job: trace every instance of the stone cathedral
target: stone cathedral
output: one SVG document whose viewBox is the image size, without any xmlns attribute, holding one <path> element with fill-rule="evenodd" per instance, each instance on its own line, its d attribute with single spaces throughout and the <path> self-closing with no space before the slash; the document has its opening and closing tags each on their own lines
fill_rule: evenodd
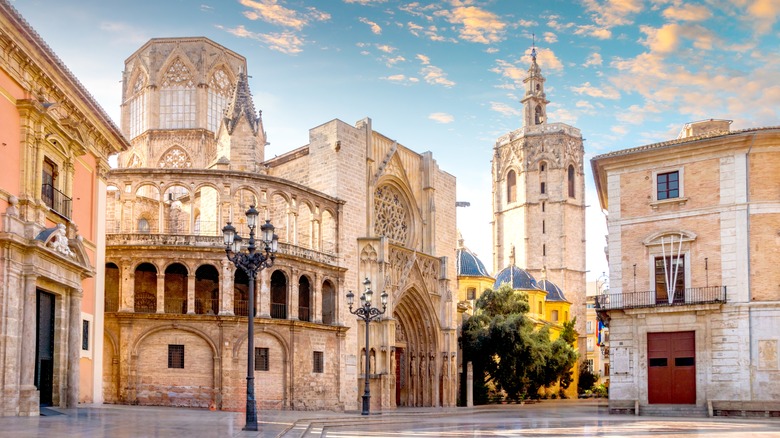
<svg viewBox="0 0 780 438">
<path fill-rule="evenodd" d="M 246 58 L 205 38 L 152 38 L 125 61 L 121 127 L 132 147 L 119 155 L 118 168 L 109 172 L 105 293 L 105 334 L 103 392 L 106 402 L 148 405 L 207 407 L 239 411 L 245 404 L 247 316 L 255 317 L 255 383 L 259 408 L 298 409 L 357 409 L 364 383 L 365 325 L 350 314 L 345 296 L 351 289 L 359 297 L 368 278 L 377 298 L 383 290 L 390 294 L 384 318 L 370 325 L 369 360 L 372 409 L 391 409 L 400 406 L 455 406 L 457 382 L 457 352 L 455 278 L 455 177 L 441 170 L 429 151 L 421 154 L 374 130 L 368 117 L 351 125 L 335 119 L 309 130 L 310 143 L 267 160 L 264 153 L 269 140 L 248 84 Z M 226 260 L 221 229 L 229 220 L 246 239 L 245 211 L 254 204 L 263 219 L 271 220 L 280 243 L 274 266 L 260 271 L 255 290 L 249 290 L 247 276 Z M 256 308 L 248 309 L 248 294 L 256 294 Z"/>
<path fill-rule="evenodd" d="M 544 89 L 545 79 L 537 62 L 535 48 L 531 53 L 531 65 L 524 80 L 525 94 L 521 101 L 523 108 L 523 127 L 502 136 L 495 142 L 492 164 L 493 208 L 493 263 L 497 279 L 511 279 L 516 288 L 528 288 L 561 289 L 571 304 L 572 317 L 577 317 L 576 329 L 580 334 L 579 349 L 584 348 L 585 322 L 585 195 L 583 159 L 584 151 L 581 130 L 563 123 L 547 123 L 547 101 Z M 563 322 L 566 318 L 562 315 L 561 321 L 550 321 L 556 323 Z"/>
</svg>

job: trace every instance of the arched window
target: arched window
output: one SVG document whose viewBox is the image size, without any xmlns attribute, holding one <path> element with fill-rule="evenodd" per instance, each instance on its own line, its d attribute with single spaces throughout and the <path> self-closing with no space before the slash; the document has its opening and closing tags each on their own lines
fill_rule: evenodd
<svg viewBox="0 0 780 438">
<path fill-rule="evenodd" d="M 271 317 L 278 319 L 287 319 L 287 281 L 286 277 L 282 271 L 276 270 L 271 276 Z"/>
<path fill-rule="evenodd" d="M 510 170 L 507 175 L 506 181 L 507 195 L 507 203 L 516 202 L 516 191 L 517 193 L 516 184 L 516 174 L 514 170 Z"/>
<path fill-rule="evenodd" d="M 164 278 L 164 303 L 165 313 L 182 314 L 187 313 L 187 279 L 188 273 L 186 267 L 179 263 L 174 263 L 166 268 Z"/>
<path fill-rule="evenodd" d="M 336 302 L 335 289 L 330 281 L 326 280 L 322 286 L 322 323 L 330 325 L 334 324 L 336 321 L 336 317 L 335 306 Z"/>
<path fill-rule="evenodd" d="M 129 107 L 129 129 L 130 127 L 129 138 L 131 139 L 141 134 L 147 129 L 146 112 L 146 94 L 145 90 L 146 86 L 146 77 L 142 74 L 138 74 L 133 83 L 132 88 L 128 94 L 130 96 Z"/>
<path fill-rule="evenodd" d="M 134 278 L 134 311 L 137 313 L 155 313 L 157 309 L 157 301 L 156 297 L 157 283 L 157 270 L 155 266 L 150 263 L 142 263 L 136 268 Z"/>
<path fill-rule="evenodd" d="M 104 281 L 105 287 L 105 301 L 104 312 L 114 312 L 118 311 L 119 305 L 119 296 L 120 274 L 118 266 L 113 263 L 106 263 L 105 268 L 105 277 Z"/>
<path fill-rule="evenodd" d="M 195 128 L 196 101 L 195 84 L 188 68 L 178 57 L 165 73 L 160 89 L 160 128 L 165 129 Z"/>
<path fill-rule="evenodd" d="M 219 274 L 217 269 L 211 265 L 202 265 L 197 269 L 195 274 L 196 278 L 195 285 L 195 314 L 204 314 L 215 315 L 219 313 Z"/>
<path fill-rule="evenodd" d="M 543 114 L 541 105 L 535 107 L 535 115 L 534 122 L 537 126 L 538 125 L 543 123 L 544 116 Z"/>
<path fill-rule="evenodd" d="M 138 233 L 146 234 L 150 233 L 150 228 L 148 220 L 145 218 L 139 218 L 138 221 Z"/>
<path fill-rule="evenodd" d="M 302 275 L 299 280 L 298 289 L 299 293 L 298 302 L 298 316 L 299 320 L 304 321 L 311 321 L 310 314 L 311 310 L 310 305 L 311 298 L 310 291 L 310 284 L 308 278 Z"/>
<path fill-rule="evenodd" d="M 243 269 L 236 269 L 234 276 L 234 314 L 237 316 L 248 316 L 248 284 L 249 280 L 247 275 Z"/>
<path fill-rule="evenodd" d="M 559 315 L 558 310 L 553 310 L 551 313 L 551 318 L 553 322 L 557 322 L 559 319 Z"/>
<path fill-rule="evenodd" d="M 575 166 L 571 165 L 568 168 L 568 195 L 571 199 L 575 197 L 575 184 L 574 180 L 575 174 L 574 167 Z"/>
<path fill-rule="evenodd" d="M 208 88 L 208 129 L 216 133 L 224 115 L 224 111 L 227 106 L 233 86 L 227 73 L 221 68 L 216 70 L 209 81 Z"/>
</svg>

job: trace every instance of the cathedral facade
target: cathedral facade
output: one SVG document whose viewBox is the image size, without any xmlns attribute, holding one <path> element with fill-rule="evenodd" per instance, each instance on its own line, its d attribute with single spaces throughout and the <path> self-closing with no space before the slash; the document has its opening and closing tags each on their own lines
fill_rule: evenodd
<svg viewBox="0 0 780 438">
<path fill-rule="evenodd" d="M 451 291 L 455 286 L 455 178 L 440 169 L 430 152 L 420 154 L 373 130 L 369 118 L 351 125 L 335 119 L 311 129 L 307 145 L 265 160 L 266 133 L 248 85 L 246 58 L 205 38 L 162 38 L 149 41 L 126 60 L 123 81 L 122 129 L 133 147 L 119 156 L 119 168 L 110 171 L 105 296 L 104 398 L 107 402 L 149 405 L 214 407 L 229 410 L 241 410 L 245 401 L 247 315 L 255 318 L 255 378 L 260 408 L 302 409 L 356 409 L 364 379 L 365 325 L 350 313 L 344 296 L 351 290 L 360 296 L 366 277 L 377 295 L 385 290 L 389 296 L 385 317 L 370 325 L 369 358 L 372 409 L 402 406 L 453 406 L 456 398 L 456 300 Z M 280 243 L 274 266 L 260 271 L 254 292 L 249 290 L 247 278 L 226 259 L 221 229 L 229 221 L 246 238 L 245 210 L 254 205 L 274 226 Z M 255 294 L 256 309 L 247 309 L 249 293 Z"/>
<path fill-rule="evenodd" d="M 517 265 L 534 284 L 544 282 L 550 289 L 563 291 L 572 304 L 570 317 L 577 318 L 576 330 L 580 333 L 580 347 L 584 346 L 585 320 L 585 195 L 583 157 L 584 153 L 583 140 L 579 129 L 563 123 L 547 123 L 547 101 L 544 89 L 545 79 L 537 62 L 535 48 L 531 54 L 531 65 L 524 80 L 525 94 L 522 100 L 524 127 L 501 136 L 496 142 L 492 162 L 493 192 L 493 263 L 497 279 Z"/>
</svg>

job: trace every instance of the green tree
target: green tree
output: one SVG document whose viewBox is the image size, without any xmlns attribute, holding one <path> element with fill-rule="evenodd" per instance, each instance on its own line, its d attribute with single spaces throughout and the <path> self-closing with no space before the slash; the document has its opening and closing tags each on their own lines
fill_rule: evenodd
<svg viewBox="0 0 780 438">
<path fill-rule="evenodd" d="M 505 283 L 497 290 L 486 290 L 476 302 L 474 315 L 464 322 L 461 338 L 461 344 L 466 362 L 473 362 L 475 389 L 475 402 L 483 401 L 477 396 L 483 388 L 477 382 L 483 381 L 505 392 L 510 399 L 517 400 L 527 396 L 536 397 L 540 388 L 558 382 L 567 387 L 571 380 L 571 368 L 576 361 L 577 354 L 572 346 L 577 334 L 573 329 L 574 323 L 566 323 L 559 339 L 551 343 L 547 326 L 535 331 L 534 323 L 527 315 L 529 308 L 527 296 L 524 292 L 514 290 Z"/>
</svg>

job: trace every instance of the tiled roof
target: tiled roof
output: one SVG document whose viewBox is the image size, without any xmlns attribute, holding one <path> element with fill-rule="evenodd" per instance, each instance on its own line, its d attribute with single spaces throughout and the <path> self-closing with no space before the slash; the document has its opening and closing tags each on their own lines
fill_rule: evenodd
<svg viewBox="0 0 780 438">
<path fill-rule="evenodd" d="M 456 266 L 457 276 L 491 277 L 484 265 L 475 254 L 465 247 L 457 248 L 456 257 Z"/>
<path fill-rule="evenodd" d="M 513 289 L 538 289 L 537 282 L 531 274 L 524 270 L 516 266 L 513 265 L 505 268 L 496 275 L 496 280 L 494 284 L 494 289 L 499 288 L 502 284 L 507 283 L 511 285 Z"/>
</svg>

